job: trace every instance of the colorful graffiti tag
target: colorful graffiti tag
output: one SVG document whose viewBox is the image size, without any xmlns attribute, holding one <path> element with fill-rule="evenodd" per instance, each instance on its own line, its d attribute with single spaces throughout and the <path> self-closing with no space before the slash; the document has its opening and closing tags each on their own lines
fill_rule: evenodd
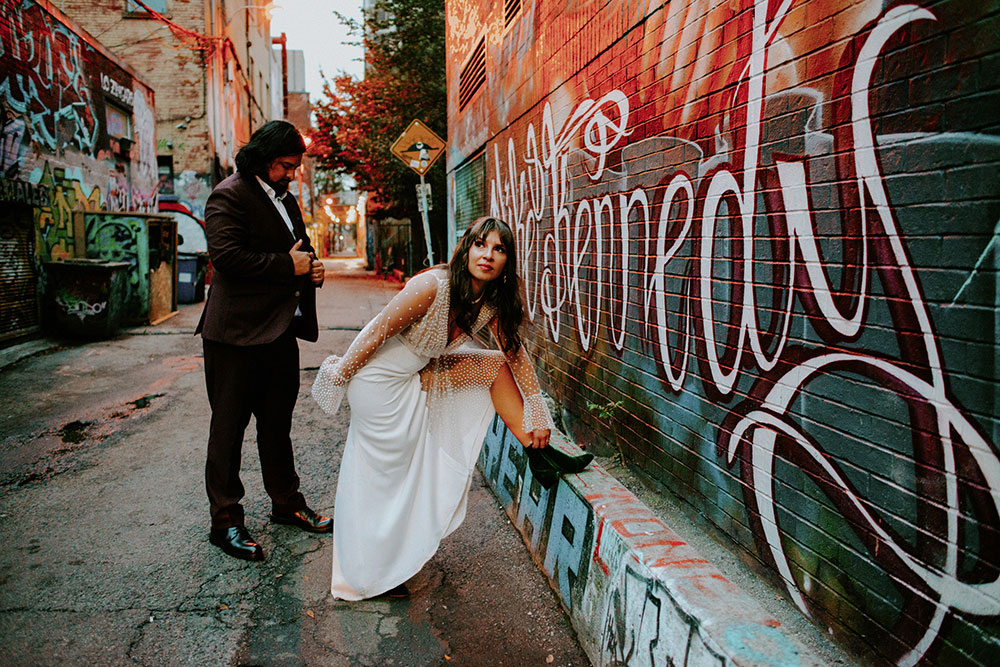
<svg viewBox="0 0 1000 667">
<path fill-rule="evenodd" d="M 99 188 L 92 188 L 89 193 L 85 193 L 81 182 L 82 178 L 79 170 L 69 170 L 59 167 L 52 168 L 47 161 L 35 180 L 36 186 L 48 191 L 48 200 L 45 205 L 35 207 L 36 253 L 41 261 L 83 256 L 86 250 L 77 246 L 77 235 L 74 225 L 74 211 L 88 211 L 99 210 L 101 206 L 101 193 Z"/>
<path fill-rule="evenodd" d="M 540 487 L 533 479 L 521 446 L 497 418 L 486 437 L 479 461 L 481 470 L 569 611 L 582 643 L 597 665 L 720 667 L 737 664 L 802 665 L 805 648 L 778 629 L 779 623 L 765 613 L 649 511 L 639 500 L 603 471 L 592 467 L 572 485 L 564 479 L 551 489 Z"/>
<path fill-rule="evenodd" d="M 99 315 L 107 308 L 107 301 L 93 303 L 89 303 L 77 297 L 76 295 L 67 293 L 56 295 L 55 300 L 56 304 L 68 315 L 77 317 L 82 323 L 87 317 Z"/>
<path fill-rule="evenodd" d="M 24 139 L 26 126 L 24 120 L 18 117 L 3 104 L 2 114 L 3 112 L 2 125 L 0 129 L 0 172 L 6 177 L 15 178 L 27 150 L 27 143 Z"/>
<path fill-rule="evenodd" d="M 0 168 L 4 179 L 58 188 L 65 177 L 78 183 L 80 210 L 110 210 L 156 212 L 157 189 L 153 92 L 110 57 L 43 6 L 30 0 L 0 0 L 0 116 Z M 53 240 L 37 245 L 40 260 L 65 256 L 72 243 Z M 40 212 L 40 242 L 45 240 L 51 226 L 46 218 L 52 211 Z M 59 214 L 54 226 L 61 230 L 70 229 Z M 122 151 L 126 137 L 131 144 L 130 150 Z"/>
<path fill-rule="evenodd" d="M 185 170 L 175 177 L 174 188 L 180 202 L 186 205 L 196 217 L 204 218 L 204 209 L 208 196 L 212 190 L 210 175 L 200 174 L 190 170 Z"/>
<path fill-rule="evenodd" d="M 133 109 L 134 123 L 133 130 L 138 157 L 132 176 L 133 180 L 131 188 L 131 210 L 150 213 L 157 213 L 157 196 L 159 176 L 157 170 L 157 160 L 156 145 L 153 140 L 155 136 L 156 124 L 151 92 L 136 87 L 133 93 L 134 105 Z"/>
<path fill-rule="evenodd" d="M 126 271 L 127 278 L 122 313 L 125 321 L 141 321 L 148 316 L 150 306 L 149 263 L 149 239 L 145 221 L 141 218 L 118 214 L 93 213 L 85 217 L 87 253 L 88 258 L 128 263 L 129 267 Z"/>
<path fill-rule="evenodd" d="M 551 386 L 570 410 L 590 399 L 626 399 L 634 458 L 665 479 L 678 478 L 719 526 L 753 534 L 757 553 L 773 565 L 798 608 L 874 645 L 883 658 L 905 665 L 995 651 L 997 634 L 989 620 L 1000 616 L 1000 476 L 995 365 L 997 293 L 995 257 L 999 195 L 992 171 L 1000 156 L 1000 140 L 985 131 L 952 70 L 919 80 L 921 66 L 932 70 L 942 25 L 970 26 L 997 8 L 912 3 L 752 1 L 718 4 L 690 2 L 585 4 L 550 21 L 556 26 L 632 26 L 609 35 L 614 45 L 603 52 L 583 35 L 566 53 L 594 50 L 529 110 L 529 86 L 495 87 L 487 97 L 512 123 L 487 144 L 490 212 L 510 222 L 517 236 L 528 315 L 548 341 Z M 537 16 L 527 16 L 503 41 L 539 39 Z M 978 45 L 955 40 L 946 57 L 976 63 Z M 915 80 L 937 91 L 916 95 Z"/>
<path fill-rule="evenodd" d="M 16 0 L 3 0 L 0 4 L 0 11 L 6 18 L 0 25 L 0 41 L 3 53 L 21 66 L 5 75 L 0 82 L 0 97 L 10 109 L 27 118 L 32 137 L 53 152 L 71 145 L 81 152 L 93 153 L 99 133 L 95 103 L 88 78 L 84 74 L 85 51 L 91 48 L 65 26 L 55 20 L 36 3 Z"/>
</svg>

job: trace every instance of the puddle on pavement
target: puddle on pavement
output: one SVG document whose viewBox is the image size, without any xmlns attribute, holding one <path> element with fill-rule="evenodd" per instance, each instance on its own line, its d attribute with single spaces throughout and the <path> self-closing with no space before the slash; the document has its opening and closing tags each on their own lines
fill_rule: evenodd
<svg viewBox="0 0 1000 667">
<path fill-rule="evenodd" d="M 148 408 L 153 399 L 163 397 L 164 393 L 153 394 L 147 395 L 133 401 L 127 402 L 133 409 L 143 409 Z"/>
<path fill-rule="evenodd" d="M 86 432 L 93 422 L 87 421 L 76 420 L 63 425 L 57 432 L 63 443 L 70 444 L 75 444 L 83 441 L 88 437 Z"/>
<path fill-rule="evenodd" d="M 48 428 L 22 436 L 0 438 L 0 489 L 15 488 L 47 480 L 66 471 L 78 469 L 81 464 L 76 456 L 121 430 L 124 426 L 114 421 L 143 417 L 159 398 L 164 397 L 167 393 L 151 393 L 133 400 L 118 404 L 112 409 L 105 409 L 94 419 L 76 419 L 53 428 Z"/>
<path fill-rule="evenodd" d="M 125 402 L 125 409 L 112 411 L 106 414 L 108 419 L 124 419 L 130 417 L 133 412 L 146 409 L 152 404 L 153 400 L 165 396 L 165 393 L 149 394 L 134 400 Z"/>
</svg>

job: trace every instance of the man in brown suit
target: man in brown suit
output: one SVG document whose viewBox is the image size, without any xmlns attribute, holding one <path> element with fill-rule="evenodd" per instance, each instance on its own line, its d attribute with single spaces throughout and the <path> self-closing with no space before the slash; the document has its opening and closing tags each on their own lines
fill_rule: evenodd
<svg viewBox="0 0 1000 667">
<path fill-rule="evenodd" d="M 232 557 L 263 561 L 263 551 L 246 530 L 241 500 L 245 492 L 239 476 L 243 436 L 252 414 L 256 417 L 258 449 L 264 486 L 272 501 L 271 521 L 318 533 L 332 533 L 332 520 L 309 509 L 299 487 L 290 437 L 291 419 L 299 388 L 298 337 L 314 343 L 318 337 L 314 290 L 324 283 L 324 269 L 311 248 L 296 200 L 287 190 L 305 151 L 303 139 L 290 123 L 275 120 L 260 127 L 236 156 L 237 171 L 213 190 L 206 205 L 206 226 L 209 251 L 214 270 L 212 284 L 198 329 L 203 339 L 206 382 L 212 412 L 206 468 L 206 483 L 211 515 L 210 541 Z"/>
</svg>

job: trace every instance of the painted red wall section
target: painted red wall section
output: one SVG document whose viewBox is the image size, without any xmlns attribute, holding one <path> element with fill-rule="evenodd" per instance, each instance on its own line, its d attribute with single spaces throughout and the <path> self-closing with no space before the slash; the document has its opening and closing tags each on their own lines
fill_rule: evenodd
<svg viewBox="0 0 1000 667">
<path fill-rule="evenodd" d="M 698 507 L 704 516 L 773 569 L 797 607 L 872 659 L 903 664 L 981 664 L 1000 654 L 1000 392 L 998 388 L 998 235 L 1000 215 L 1000 2 L 989 1 L 691 0 L 523 1 L 518 17 L 505 28 L 502 2 L 456 0 L 448 5 L 450 214 L 468 215 L 469 200 L 514 227 L 530 320 L 527 333 L 548 390 L 563 408 L 566 427 L 581 442 L 618 442 L 627 458 Z M 486 38 L 487 83 L 462 111 L 458 105 L 459 74 L 474 45 Z M 483 197 L 468 193 L 464 171 L 484 162 Z M 599 420 L 593 407 L 619 401 L 611 419 Z"/>
</svg>

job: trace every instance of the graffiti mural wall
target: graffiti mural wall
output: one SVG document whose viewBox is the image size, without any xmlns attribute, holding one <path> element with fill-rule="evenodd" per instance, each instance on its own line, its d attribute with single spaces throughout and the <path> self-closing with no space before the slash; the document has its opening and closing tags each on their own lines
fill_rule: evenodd
<svg viewBox="0 0 1000 667">
<path fill-rule="evenodd" d="M 73 230 L 72 211 L 91 210 L 155 212 L 157 183 L 154 92 L 118 59 L 49 4 L 25 0 L 0 0 L 0 108 L 3 124 L 0 137 L 3 192 L 27 188 L 48 190 L 33 206 L 36 230 L 36 252 L 40 261 L 62 257 L 83 256 L 83 249 L 73 247 L 74 234 L 82 239 L 82 230 Z"/>
<path fill-rule="evenodd" d="M 212 180 L 210 174 L 200 174 L 190 170 L 185 170 L 175 177 L 174 184 L 174 189 L 179 201 L 187 206 L 196 217 L 204 218 L 207 199 L 212 190 Z"/>
<path fill-rule="evenodd" d="M 128 263 L 123 312 L 127 320 L 140 321 L 148 317 L 150 301 L 149 250 L 150 240 L 145 218 L 129 216 L 92 214 L 85 217 L 86 241 L 89 258 Z"/>
<path fill-rule="evenodd" d="M 633 0 L 506 3 L 464 0 L 449 3 L 449 171 L 457 183 L 467 165 L 486 157 L 486 210 L 510 222 L 517 235 L 531 339 L 548 389 L 563 408 L 569 430 L 582 441 L 617 441 L 629 461 L 673 489 L 780 577 L 795 605 L 842 640 L 895 664 L 983 662 L 1000 650 L 1000 433 L 998 266 L 1000 127 L 1000 3 L 800 0 Z M 608 420 L 587 407 L 619 403 Z M 453 211 L 468 208 L 461 192 L 449 197 Z M 483 51 L 486 77 L 474 77 Z"/>
<path fill-rule="evenodd" d="M 534 479 L 522 448 L 497 416 L 486 436 L 478 463 L 485 478 L 570 614 L 580 643 L 595 665 L 631 665 L 635 667 L 729 667 L 733 665 L 770 665 L 790 667 L 817 664 L 818 655 L 782 629 L 780 624 L 643 505 L 640 500 L 595 464 L 580 475 L 564 477 L 548 490 Z M 553 446 L 566 447 L 557 434 Z"/>
</svg>

